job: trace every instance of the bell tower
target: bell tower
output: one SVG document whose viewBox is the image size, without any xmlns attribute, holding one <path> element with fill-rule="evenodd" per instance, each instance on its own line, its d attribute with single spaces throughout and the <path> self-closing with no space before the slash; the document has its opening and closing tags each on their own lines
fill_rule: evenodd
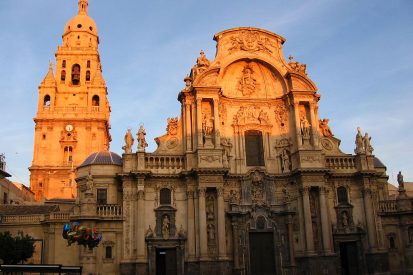
<svg viewBox="0 0 413 275">
<path fill-rule="evenodd" d="M 33 160 L 30 169 L 30 186 L 35 195 L 36 200 L 59 198 L 70 199 L 76 197 L 76 187 L 74 169 L 88 156 L 94 152 L 108 149 L 111 138 L 109 132 L 110 107 L 107 97 L 107 88 L 103 78 L 98 48 L 99 38 L 95 22 L 88 14 L 88 0 L 78 0 L 78 14 L 67 23 L 62 36 L 63 42 L 57 49 L 55 56 L 55 72 L 51 61 L 47 74 L 38 89 L 38 106 L 36 115 L 34 119 L 35 127 Z"/>
</svg>

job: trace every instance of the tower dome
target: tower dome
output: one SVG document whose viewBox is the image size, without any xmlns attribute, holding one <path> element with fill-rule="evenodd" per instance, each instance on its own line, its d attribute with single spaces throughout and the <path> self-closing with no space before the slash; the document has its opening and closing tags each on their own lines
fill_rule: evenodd
<svg viewBox="0 0 413 275">
<path fill-rule="evenodd" d="M 79 0 L 78 5 L 78 14 L 68 21 L 65 27 L 63 37 L 64 42 L 65 46 L 80 46 L 84 47 L 91 46 L 96 46 L 99 42 L 97 28 L 95 21 L 88 15 L 88 0 Z"/>
</svg>

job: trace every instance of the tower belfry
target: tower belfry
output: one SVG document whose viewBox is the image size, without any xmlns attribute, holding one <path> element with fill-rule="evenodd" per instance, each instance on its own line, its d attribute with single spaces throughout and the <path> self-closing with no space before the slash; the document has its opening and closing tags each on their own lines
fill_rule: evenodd
<svg viewBox="0 0 413 275">
<path fill-rule="evenodd" d="M 38 109 L 35 118 L 35 131 L 33 161 L 30 169 L 30 186 L 34 193 L 37 200 L 56 198 L 76 198 L 76 185 L 74 181 L 74 168 L 78 165 L 89 155 L 94 152 L 103 150 L 108 147 L 110 141 L 109 126 L 110 109 L 107 97 L 107 88 L 102 73 L 98 48 L 99 40 L 96 24 L 92 18 L 88 16 L 88 0 L 78 0 L 78 14 L 67 23 L 62 36 L 62 45 L 58 46 L 55 56 L 55 72 L 51 63 L 47 74 L 39 86 L 38 97 Z"/>
</svg>

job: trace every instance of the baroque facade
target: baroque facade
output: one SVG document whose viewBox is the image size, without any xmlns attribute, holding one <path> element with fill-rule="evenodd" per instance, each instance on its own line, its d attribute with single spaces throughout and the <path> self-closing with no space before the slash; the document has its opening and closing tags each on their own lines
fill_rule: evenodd
<svg viewBox="0 0 413 275">
<path fill-rule="evenodd" d="M 155 139 L 158 146 L 153 153 L 146 152 L 145 128 L 140 127 L 135 139 L 130 129 L 126 133 L 122 156 L 99 147 L 76 168 L 77 200 L 45 213 L 46 205 L 30 215 L 12 213 L 3 217 L 1 230 L 17 231 L 23 227 L 44 243 L 43 262 L 82 265 L 85 274 L 252 274 L 396 274 L 413 272 L 413 209 L 412 201 L 401 189 L 397 200 L 388 200 L 386 167 L 374 156 L 370 136 L 357 129 L 354 154 L 343 153 L 339 148 L 340 142 L 333 134 L 326 119 L 318 117 L 319 94 L 315 85 L 307 75 L 305 65 L 283 55 L 282 48 L 285 39 L 277 34 L 257 28 L 234 28 L 216 34 L 217 50 L 215 60 L 209 60 L 202 51 L 185 79 L 185 88 L 177 94 L 182 111 L 179 116 L 167 119 L 166 134 Z M 93 250 L 77 246 L 67 247 L 61 235 L 63 223 L 77 221 L 86 226 L 98 228 L 104 237 L 102 243 Z M 71 22 L 76 29 L 84 17 L 74 18 Z M 88 1 L 80 0 L 80 11 Z M 35 139 L 35 149 L 43 141 Z M 84 123 L 79 114 L 79 127 Z M 107 133 L 106 123 L 101 128 Z M 79 149 L 85 155 L 87 150 Z"/>
</svg>

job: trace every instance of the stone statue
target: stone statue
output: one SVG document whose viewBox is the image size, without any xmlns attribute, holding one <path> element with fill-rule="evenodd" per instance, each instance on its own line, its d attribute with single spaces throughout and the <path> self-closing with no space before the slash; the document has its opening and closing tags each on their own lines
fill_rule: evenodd
<svg viewBox="0 0 413 275">
<path fill-rule="evenodd" d="M 397 176 L 397 180 L 399 185 L 399 190 L 403 191 L 404 189 L 404 181 L 403 176 L 401 171 L 400 170 Z"/>
<path fill-rule="evenodd" d="M 289 57 L 290 62 L 289 60 L 289 64 L 290 66 L 294 71 L 306 74 L 306 64 L 302 64 L 298 62 L 295 62 L 293 57 L 291 54 Z"/>
<path fill-rule="evenodd" d="M 224 167 L 229 167 L 229 163 L 231 156 L 231 152 L 233 145 L 230 138 L 222 138 L 221 140 L 221 144 L 224 148 L 223 157 L 223 161 Z"/>
<path fill-rule="evenodd" d="M 186 236 L 185 230 L 183 228 L 182 223 L 178 232 L 178 237 L 183 238 L 187 237 Z"/>
<path fill-rule="evenodd" d="M 206 57 L 205 53 L 201 49 L 200 55 L 197 59 L 196 61 L 196 65 L 193 67 L 192 71 L 193 77 L 195 77 L 203 72 L 210 66 L 210 62 Z"/>
<path fill-rule="evenodd" d="M 214 218 L 214 198 L 212 196 L 208 196 L 206 205 L 206 209 L 207 219 L 209 220 L 213 220 Z"/>
<path fill-rule="evenodd" d="M 343 211 L 341 215 L 342 220 L 342 224 L 343 228 L 345 228 L 349 225 L 349 221 L 348 216 L 346 211 Z"/>
<path fill-rule="evenodd" d="M 145 130 L 142 125 L 141 125 L 139 129 L 137 134 L 138 146 L 138 151 L 144 151 L 147 146 L 148 148 L 148 145 L 145 138 L 146 134 Z"/>
<path fill-rule="evenodd" d="M 371 140 L 371 136 L 370 138 L 367 132 L 366 132 L 364 137 L 363 140 L 364 147 L 366 155 L 371 155 L 373 151 L 373 147 L 372 147 L 370 142 Z"/>
<path fill-rule="evenodd" d="M 305 139 L 309 139 L 310 137 L 310 126 L 311 126 L 309 122 L 308 121 L 305 116 L 302 116 L 300 122 L 301 133 L 304 140 Z"/>
<path fill-rule="evenodd" d="M 290 158 L 288 150 L 284 148 L 281 154 L 281 156 L 283 172 L 290 172 L 290 164 L 291 166 Z"/>
<path fill-rule="evenodd" d="M 152 229 L 151 228 L 150 224 L 149 227 L 146 232 L 145 235 L 146 238 L 150 238 L 154 237 L 154 233 Z"/>
<path fill-rule="evenodd" d="M 333 135 L 333 134 L 329 126 L 328 125 L 329 119 L 321 119 L 323 120 L 319 120 L 319 126 L 324 137 L 332 137 Z"/>
<path fill-rule="evenodd" d="M 163 239 L 167 240 L 168 238 L 169 240 L 169 231 L 170 223 L 168 215 L 164 215 L 162 223 L 162 233 Z"/>
<path fill-rule="evenodd" d="M 243 74 L 239 81 L 238 86 L 238 90 L 241 91 L 244 96 L 248 96 L 254 93 L 258 85 L 256 80 L 253 76 L 253 71 L 252 67 L 248 63 L 244 68 L 242 72 Z"/>
<path fill-rule="evenodd" d="M 363 137 L 361 132 L 361 128 L 359 126 L 357 129 L 357 133 L 355 142 L 356 146 L 355 152 L 356 154 L 363 153 L 365 152 L 364 145 Z"/>
<path fill-rule="evenodd" d="M 213 119 L 208 116 L 208 114 L 204 114 L 203 117 L 202 124 L 202 128 L 204 136 L 210 136 L 212 134 L 213 130 Z"/>
<path fill-rule="evenodd" d="M 122 148 L 126 154 L 131 153 L 132 153 L 132 146 L 134 142 L 134 140 L 133 136 L 131 132 L 131 131 L 130 127 L 127 131 L 127 132 L 124 137 L 125 144 Z"/>
<path fill-rule="evenodd" d="M 215 240 L 215 230 L 214 225 L 210 223 L 207 227 L 208 239 L 211 241 Z"/>
<path fill-rule="evenodd" d="M 86 191 L 87 193 L 91 193 L 93 188 L 93 178 L 90 172 L 89 173 L 86 177 Z"/>
</svg>

